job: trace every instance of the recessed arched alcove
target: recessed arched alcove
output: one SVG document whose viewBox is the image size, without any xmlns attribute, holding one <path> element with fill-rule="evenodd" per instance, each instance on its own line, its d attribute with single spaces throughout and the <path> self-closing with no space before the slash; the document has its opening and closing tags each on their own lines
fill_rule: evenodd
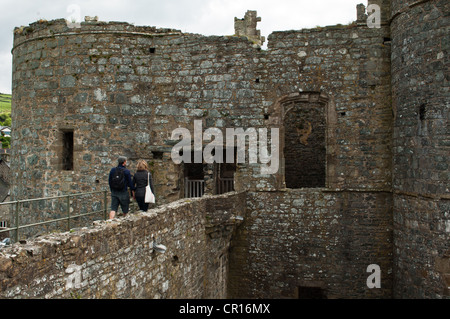
<svg viewBox="0 0 450 319">
<path fill-rule="evenodd" d="M 321 92 L 300 92 L 288 95 L 279 99 L 275 105 L 275 109 L 271 111 L 271 118 L 275 119 L 280 127 L 281 139 L 280 149 L 283 166 L 283 181 L 284 187 L 293 189 L 302 188 L 314 188 L 331 187 L 334 164 L 333 155 L 327 150 L 331 140 L 334 135 L 333 130 L 336 120 L 335 108 L 331 98 Z"/>
<path fill-rule="evenodd" d="M 284 128 L 285 126 L 284 145 L 285 173 L 285 183 L 287 188 L 304 188 L 325 187 L 326 163 L 326 149 L 325 128 L 324 104 L 317 101 L 305 101 L 295 100 L 287 103 L 285 109 Z"/>
</svg>

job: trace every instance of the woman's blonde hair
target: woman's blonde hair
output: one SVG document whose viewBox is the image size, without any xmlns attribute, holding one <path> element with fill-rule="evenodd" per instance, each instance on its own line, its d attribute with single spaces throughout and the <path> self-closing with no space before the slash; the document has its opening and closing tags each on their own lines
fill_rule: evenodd
<svg viewBox="0 0 450 319">
<path fill-rule="evenodd" d="M 148 170 L 148 166 L 146 161 L 142 160 L 139 160 L 137 164 L 137 170 Z"/>
</svg>

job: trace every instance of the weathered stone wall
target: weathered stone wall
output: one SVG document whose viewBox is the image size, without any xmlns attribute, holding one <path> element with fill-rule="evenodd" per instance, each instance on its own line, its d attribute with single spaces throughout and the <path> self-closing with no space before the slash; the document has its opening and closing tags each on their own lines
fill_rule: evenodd
<svg viewBox="0 0 450 319">
<path fill-rule="evenodd" d="M 148 76 L 149 70 L 153 69 L 156 83 L 165 79 L 156 75 L 157 71 L 164 69 L 161 61 L 149 63 L 154 37 L 167 36 L 166 42 L 171 38 L 170 34 L 181 34 L 172 30 L 159 30 L 155 28 L 138 28 L 122 23 L 85 23 L 81 29 L 68 28 L 64 20 L 36 23 L 22 30 L 17 29 L 14 52 L 13 107 L 14 127 L 18 135 L 15 141 L 17 147 L 12 170 L 15 183 L 12 190 L 13 197 L 19 199 L 33 198 L 103 189 L 106 185 L 109 169 L 117 164 L 117 156 L 128 155 L 132 169 L 138 158 L 148 159 L 153 170 L 165 159 L 154 159 L 153 151 L 161 151 L 161 147 L 150 148 L 165 143 L 151 144 L 165 119 L 152 121 L 156 111 L 152 107 L 144 107 L 148 99 L 161 104 L 159 98 L 150 92 L 152 77 Z M 74 168 L 67 171 L 62 168 L 62 145 L 61 134 L 66 131 L 74 131 Z M 163 199 L 159 192 L 169 198 L 177 187 L 171 184 L 171 167 L 165 166 L 166 179 L 155 175 L 155 180 L 158 198 Z M 166 135 L 161 132 L 161 139 L 167 139 Z"/>
<path fill-rule="evenodd" d="M 230 297 L 289 298 L 299 297 L 299 287 L 320 288 L 327 298 L 388 298 L 392 296 L 392 197 L 390 193 L 391 179 L 391 159 L 392 111 L 390 107 L 390 47 L 389 30 L 384 26 L 377 30 L 355 25 L 273 33 L 269 38 L 270 80 L 276 91 L 266 84 L 263 95 L 277 97 L 274 103 L 268 103 L 268 123 L 280 126 L 284 135 L 291 134 L 285 122 L 291 104 L 325 103 L 326 143 L 326 181 L 325 188 L 291 190 L 283 188 L 284 176 L 290 174 L 286 166 L 281 174 L 270 179 L 249 173 L 250 179 L 237 178 L 236 182 L 241 187 L 256 191 L 250 193 L 247 216 L 243 226 L 233 240 L 229 292 Z M 371 263 L 381 266 L 382 278 L 382 289 L 369 289 L 366 282 L 368 275 L 366 269 Z M 244 176 L 247 168 L 239 167 L 238 176 Z M 296 165 L 302 166 L 302 157 Z M 272 190 L 273 192 L 257 192 L 262 190 Z M 299 95 L 290 94 L 299 90 Z M 322 92 L 318 96 L 311 92 Z"/>
<path fill-rule="evenodd" d="M 449 1 L 392 1 L 391 31 L 392 35 L 392 77 L 393 107 L 395 115 L 393 173 L 395 243 L 395 296 L 409 298 L 440 298 L 449 295 L 450 279 L 450 250 L 449 163 L 448 164 L 450 134 L 448 124 L 449 115 L 448 70 L 449 69 L 448 14 L 450 7 Z"/>
<path fill-rule="evenodd" d="M 269 37 L 267 57 L 269 64 L 265 67 L 269 76 L 267 81 L 262 81 L 268 119 L 266 125 L 277 125 L 285 133 L 286 100 L 297 102 L 310 102 L 325 101 L 326 145 L 327 162 L 326 187 L 337 188 L 354 188 L 377 189 L 390 187 L 390 147 L 391 125 L 389 65 L 390 46 L 383 41 L 387 29 L 374 30 L 354 25 L 272 33 Z M 265 189 L 279 189 L 284 187 L 284 175 L 290 174 L 282 168 L 281 176 L 275 176 L 276 181 L 267 181 Z M 253 185 L 263 185 L 264 177 L 247 174 L 258 178 L 258 181 L 252 179 L 245 187 L 252 189 L 262 189 Z M 293 92 L 300 92 L 298 97 L 293 96 Z M 320 95 L 308 94 L 320 91 Z M 280 144 L 283 151 L 284 141 Z"/>
<path fill-rule="evenodd" d="M 178 298 L 225 298 L 227 289 L 228 253 L 232 231 L 239 221 L 234 217 L 245 215 L 245 193 L 229 193 L 231 194 L 175 202 L 146 213 L 131 214 L 125 218 L 108 221 L 95 222 L 93 227 L 78 229 L 65 233 L 46 235 L 23 244 L 19 244 L 0 250 L 0 298 Z M 156 252 L 152 247 L 153 240 L 168 247 L 165 253 Z"/>
<path fill-rule="evenodd" d="M 300 287 L 314 287 L 322 289 L 325 298 L 391 298 L 393 281 L 392 270 L 392 197 L 390 193 L 340 192 L 301 189 L 276 192 L 257 192 L 248 194 L 247 214 L 232 239 L 230 258 L 230 271 L 229 298 L 296 298 Z M 381 270 L 381 289 L 369 289 L 367 285 L 367 267 L 373 264 L 379 265 Z"/>
<path fill-rule="evenodd" d="M 244 36 L 254 43 L 255 45 L 260 46 L 264 43 L 265 39 L 263 36 L 262 38 L 260 30 L 257 30 L 257 22 L 261 22 L 261 18 L 257 16 L 257 12 L 248 10 L 243 19 L 239 19 L 235 17 L 234 30 L 235 28 L 235 36 Z"/>
<path fill-rule="evenodd" d="M 0 161 L 0 177 L 5 183 L 9 185 L 11 182 L 11 172 L 10 165 L 8 162 L 7 163 L 3 157 Z"/>
<path fill-rule="evenodd" d="M 438 200 L 431 198 L 424 198 L 413 196 L 406 196 L 396 195 L 394 202 L 394 273 L 395 283 L 394 298 L 449 298 L 450 261 L 449 246 L 450 218 L 450 205 L 448 200 Z"/>
</svg>

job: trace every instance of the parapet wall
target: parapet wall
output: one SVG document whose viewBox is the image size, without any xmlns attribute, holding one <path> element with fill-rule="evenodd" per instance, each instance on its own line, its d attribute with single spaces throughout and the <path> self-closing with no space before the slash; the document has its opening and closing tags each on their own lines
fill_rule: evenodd
<svg viewBox="0 0 450 319">
<path fill-rule="evenodd" d="M 228 266 L 228 248 L 233 229 L 238 221 L 235 217 L 244 215 L 245 205 L 245 193 L 231 193 L 226 195 L 179 201 L 145 213 L 132 214 L 124 218 L 107 221 L 95 222 L 93 227 L 74 230 L 69 232 L 44 236 L 23 244 L 19 244 L 0 250 L 0 298 L 133 298 L 137 299 L 166 298 L 226 298 Z M 167 247 L 164 253 L 156 252 L 152 247 L 154 241 Z"/>
<path fill-rule="evenodd" d="M 0 251 L 0 297 L 5 298 L 251 298 L 296 298 L 302 288 L 320 288 L 327 298 L 390 298 L 392 294 L 392 194 L 384 192 L 342 192 L 302 189 L 276 192 L 234 193 L 191 200 L 181 200 L 150 211 L 107 222 L 95 222 L 93 227 L 44 236 Z M 381 289 L 369 289 L 366 281 L 369 275 L 366 268 L 372 264 L 379 264 L 381 272 Z M 151 247 L 153 240 L 168 247 L 165 253 L 156 252 Z"/>
</svg>

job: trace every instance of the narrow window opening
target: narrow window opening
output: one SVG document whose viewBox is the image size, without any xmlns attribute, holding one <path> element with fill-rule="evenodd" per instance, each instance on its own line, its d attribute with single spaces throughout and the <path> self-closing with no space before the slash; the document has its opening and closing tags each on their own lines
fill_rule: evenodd
<svg viewBox="0 0 450 319">
<path fill-rule="evenodd" d="M 154 54 L 156 52 L 156 48 L 150 48 L 149 51 L 150 54 Z"/>
<path fill-rule="evenodd" d="M 165 153 L 157 151 L 152 151 L 153 159 L 162 160 L 163 158 L 163 154 Z"/>
<path fill-rule="evenodd" d="M 422 122 L 425 118 L 426 112 L 426 106 L 425 104 L 421 104 L 419 108 L 419 117 Z"/>
<path fill-rule="evenodd" d="M 68 171 L 72 171 L 74 163 L 73 159 L 74 145 L 74 134 L 73 130 L 69 130 L 71 131 L 63 131 L 62 134 L 62 169 Z"/>
<path fill-rule="evenodd" d="M 260 83 L 260 79 L 258 78 L 256 78 L 255 82 L 258 83 Z"/>
</svg>

